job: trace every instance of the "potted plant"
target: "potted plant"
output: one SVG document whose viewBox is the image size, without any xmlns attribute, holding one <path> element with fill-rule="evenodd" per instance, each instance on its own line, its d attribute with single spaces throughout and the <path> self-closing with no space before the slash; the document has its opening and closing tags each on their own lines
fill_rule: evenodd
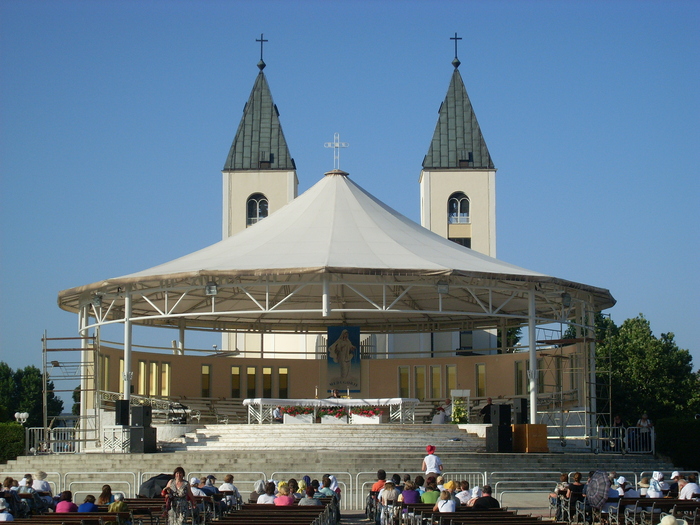
<svg viewBox="0 0 700 525">
<path fill-rule="evenodd" d="M 285 425 L 286 424 L 295 424 L 302 423 L 309 424 L 313 423 L 314 413 L 313 407 L 299 406 L 286 406 L 281 408 Z"/>
<path fill-rule="evenodd" d="M 325 407 L 318 410 L 318 413 L 320 417 L 322 424 L 344 424 L 348 423 L 348 415 L 347 410 L 343 407 Z"/>
<path fill-rule="evenodd" d="M 361 406 L 351 408 L 351 413 L 350 424 L 378 424 L 381 422 L 382 412 L 380 408 L 368 406 Z"/>
</svg>

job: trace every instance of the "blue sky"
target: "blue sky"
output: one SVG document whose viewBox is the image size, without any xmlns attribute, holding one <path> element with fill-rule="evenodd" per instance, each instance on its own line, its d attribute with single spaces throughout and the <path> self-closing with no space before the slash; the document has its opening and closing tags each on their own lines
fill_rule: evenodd
<svg viewBox="0 0 700 525">
<path fill-rule="evenodd" d="M 358 184 L 408 217 L 419 221 L 418 177 L 450 79 L 454 49 L 450 36 L 460 33 L 459 67 L 497 169 L 497 257 L 525 268 L 609 289 L 619 303 L 609 312 L 617 323 L 644 312 L 656 334 L 674 331 L 678 345 L 693 352 L 695 370 L 700 366 L 700 346 L 697 342 L 699 238 L 696 216 L 700 194 L 700 3 L 696 1 L 458 1 L 295 2 L 75 1 L 2 0 L 0 8 L 0 358 L 14 368 L 41 363 L 41 337 L 45 329 L 53 337 L 76 335 L 77 317 L 56 306 L 58 291 L 145 269 L 216 242 L 221 236 L 221 170 L 258 70 L 260 33 L 266 35 L 265 70 L 304 192 L 333 167 L 332 151 L 322 147 L 336 133 L 351 146 L 341 152 L 341 165 Z M 154 344 L 169 346 L 173 332 L 150 334 Z M 203 347 L 219 341 L 217 336 L 204 336 Z"/>
</svg>

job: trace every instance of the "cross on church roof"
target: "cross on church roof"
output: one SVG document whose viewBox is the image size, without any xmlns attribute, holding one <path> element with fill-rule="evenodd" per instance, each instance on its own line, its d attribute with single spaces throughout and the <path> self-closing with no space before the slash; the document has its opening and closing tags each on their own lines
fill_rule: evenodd
<svg viewBox="0 0 700 525">
<path fill-rule="evenodd" d="M 263 33 L 261 33 L 261 35 L 260 39 L 256 39 L 256 42 L 260 42 L 261 50 L 260 62 L 258 64 L 259 69 L 262 71 L 265 67 L 266 65 L 263 59 L 263 48 L 264 42 L 268 42 L 269 41 L 263 38 Z"/>
<path fill-rule="evenodd" d="M 345 148 L 350 147 L 348 143 L 339 141 L 339 133 L 335 132 L 334 135 L 334 142 L 328 142 L 324 143 L 324 147 L 329 148 L 334 148 L 334 170 L 340 170 L 339 163 L 339 148 Z"/>
<path fill-rule="evenodd" d="M 452 63 L 456 70 L 457 69 L 461 63 L 458 58 L 457 45 L 458 47 L 458 40 L 462 40 L 462 38 L 457 36 L 457 35 L 456 31 L 454 37 L 450 37 L 450 39 L 455 41 L 455 57 Z"/>
</svg>

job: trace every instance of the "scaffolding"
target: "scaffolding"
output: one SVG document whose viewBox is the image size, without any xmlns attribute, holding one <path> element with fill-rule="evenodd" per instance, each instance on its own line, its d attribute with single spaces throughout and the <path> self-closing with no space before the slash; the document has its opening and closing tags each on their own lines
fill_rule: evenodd
<svg viewBox="0 0 700 525">
<path fill-rule="evenodd" d="M 80 452 L 86 443 L 99 440 L 99 412 L 98 407 L 99 365 L 99 345 L 95 337 L 70 337 L 50 338 L 45 330 L 42 341 L 43 405 L 43 428 L 28 428 L 27 445 L 27 452 L 44 453 Z M 79 414 L 67 416 L 62 415 L 49 417 L 48 410 L 49 380 L 54 383 L 53 394 L 68 393 L 72 396 L 76 389 L 75 383 L 78 383 L 81 409 Z M 69 388 L 68 383 L 74 385 Z"/>
</svg>

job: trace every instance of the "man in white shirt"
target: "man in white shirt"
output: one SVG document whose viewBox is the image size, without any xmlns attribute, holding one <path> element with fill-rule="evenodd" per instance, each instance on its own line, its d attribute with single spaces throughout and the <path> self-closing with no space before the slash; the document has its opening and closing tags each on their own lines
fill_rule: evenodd
<svg viewBox="0 0 700 525">
<path fill-rule="evenodd" d="M 679 494 L 678 499 L 690 500 L 694 500 L 694 494 L 700 494 L 700 486 L 697 484 L 695 476 L 689 475 L 687 480 L 680 480 L 679 484 L 680 490 Z"/>
</svg>

